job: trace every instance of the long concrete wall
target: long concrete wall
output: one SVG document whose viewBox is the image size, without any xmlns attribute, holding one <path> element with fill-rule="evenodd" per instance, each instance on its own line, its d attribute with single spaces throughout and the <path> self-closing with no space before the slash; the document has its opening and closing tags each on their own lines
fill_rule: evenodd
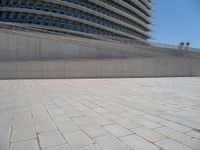
<svg viewBox="0 0 200 150">
<path fill-rule="evenodd" d="M 154 48 L 154 49 L 143 47 L 116 43 L 89 39 L 77 38 L 60 36 L 35 32 L 34 33 L 30 32 L 25 32 L 13 30 L 0 29 L 0 61 L 4 61 L 27 60 L 49 60 L 79 59 L 114 58 L 123 58 L 142 57 L 151 56 L 149 57 L 171 56 L 178 55 L 182 56 L 186 54 L 182 51 L 183 52 L 178 52 L 174 50 L 166 49 L 158 49 Z M 200 59 L 200 53 L 195 55 L 195 57 L 198 55 Z"/>
<path fill-rule="evenodd" d="M 130 45 L 116 43 L 105 41 L 101 41 L 88 39 L 68 37 L 34 32 L 35 33 L 14 30 L 0 29 L 0 79 L 9 79 L 42 78 L 87 78 L 91 77 L 95 78 L 110 77 L 147 77 L 190 76 L 200 76 L 200 53 L 196 53 L 172 50 L 168 49 L 161 49 L 132 46 Z"/>
<path fill-rule="evenodd" d="M 122 59 L 114 59 L 92 60 L 79 60 L 57 61 L 40 61 L 18 62 L 0 62 L 0 79 L 12 79 L 39 78 L 89 78 L 87 77 L 95 78 L 118 77 L 168 77 L 191 76 L 200 76 L 200 60 L 194 59 L 182 58 L 170 57 L 172 58 L 167 57 L 163 58 L 144 58 Z"/>
<path fill-rule="evenodd" d="M 107 58 L 120 58 L 131 57 L 130 52 L 124 48 L 118 46 L 103 42 L 89 39 L 73 38 L 48 34 L 35 33 L 16 31 L 0 29 L 0 61 L 19 60 L 37 60 L 54 59 L 58 60 L 63 59 L 84 59 Z"/>
</svg>

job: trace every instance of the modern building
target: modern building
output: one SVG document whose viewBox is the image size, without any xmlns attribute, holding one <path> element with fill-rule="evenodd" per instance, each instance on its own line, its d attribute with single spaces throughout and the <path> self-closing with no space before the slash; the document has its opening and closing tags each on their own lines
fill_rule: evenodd
<svg viewBox="0 0 200 150">
<path fill-rule="evenodd" d="M 145 42 L 150 38 L 149 32 L 151 31 L 152 3 L 152 0 L 0 0 L 0 22 L 7 23 L 11 23 L 19 26 L 28 26 L 32 28 L 38 28 L 40 29 L 76 35 L 78 36 L 97 37 L 105 37 L 119 39 L 125 39 L 123 38 Z"/>
</svg>

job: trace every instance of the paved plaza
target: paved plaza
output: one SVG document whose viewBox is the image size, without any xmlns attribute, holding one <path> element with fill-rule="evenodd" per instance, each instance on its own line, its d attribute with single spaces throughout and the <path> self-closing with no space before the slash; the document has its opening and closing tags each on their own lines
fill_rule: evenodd
<svg viewBox="0 0 200 150">
<path fill-rule="evenodd" d="M 0 80 L 0 150 L 200 150 L 200 77 L 192 78 L 149 78 L 117 79 L 87 79 L 55 80 Z"/>
</svg>

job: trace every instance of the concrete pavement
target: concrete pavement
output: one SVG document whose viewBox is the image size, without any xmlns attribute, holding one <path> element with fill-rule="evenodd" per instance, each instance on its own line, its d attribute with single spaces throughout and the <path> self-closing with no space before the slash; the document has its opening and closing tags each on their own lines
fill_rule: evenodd
<svg viewBox="0 0 200 150">
<path fill-rule="evenodd" d="M 162 150 L 200 150 L 200 78 L 136 78 L 128 79 L 102 79 L 50 80 L 0 80 L 0 150 L 57 150 Z"/>
</svg>

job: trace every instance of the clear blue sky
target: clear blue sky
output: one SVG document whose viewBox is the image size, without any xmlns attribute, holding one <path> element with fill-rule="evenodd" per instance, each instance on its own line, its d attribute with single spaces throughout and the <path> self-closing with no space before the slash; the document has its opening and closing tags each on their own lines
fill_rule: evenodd
<svg viewBox="0 0 200 150">
<path fill-rule="evenodd" d="M 181 42 L 182 41 L 188 41 L 191 43 L 191 47 L 195 47 L 200 48 L 200 0 L 154 0 L 155 2 L 155 10 L 154 14 L 155 18 L 153 20 L 154 24 L 152 36 L 153 36 L 153 42 L 163 43 L 170 44 L 177 44 Z"/>
</svg>

